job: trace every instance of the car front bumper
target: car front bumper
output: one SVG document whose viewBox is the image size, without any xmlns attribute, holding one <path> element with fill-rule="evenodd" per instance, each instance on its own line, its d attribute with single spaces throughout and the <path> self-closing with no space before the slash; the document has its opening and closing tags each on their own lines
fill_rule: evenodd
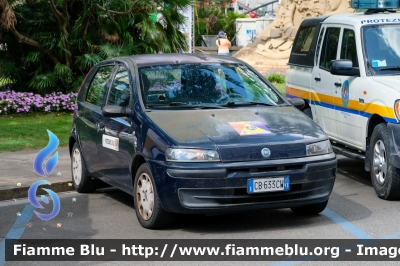
<svg viewBox="0 0 400 266">
<path fill-rule="evenodd" d="M 169 212 L 184 213 L 201 213 L 224 212 L 258 209 L 268 209 L 287 208 L 322 202 L 327 200 L 333 188 L 336 174 L 337 160 L 334 153 L 320 156 L 281 160 L 273 160 L 232 163 L 174 163 L 158 161 L 149 161 L 156 184 L 157 193 L 165 210 Z M 247 179 L 269 178 L 282 176 L 290 176 L 290 191 L 267 192 L 251 194 L 247 194 Z"/>
</svg>

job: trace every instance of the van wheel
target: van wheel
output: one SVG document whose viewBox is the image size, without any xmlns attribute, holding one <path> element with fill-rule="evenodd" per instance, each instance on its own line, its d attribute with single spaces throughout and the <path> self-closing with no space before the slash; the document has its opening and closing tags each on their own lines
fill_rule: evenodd
<svg viewBox="0 0 400 266">
<path fill-rule="evenodd" d="M 173 215 L 165 211 L 162 206 L 158 196 L 154 180 L 149 166 L 146 163 L 141 165 L 137 171 L 134 183 L 134 205 L 136 214 L 139 221 L 142 227 L 150 229 L 156 229 L 166 227 L 172 222 Z"/>
<path fill-rule="evenodd" d="M 306 205 L 299 207 L 294 207 L 290 209 L 296 214 L 303 215 L 313 215 L 318 214 L 323 211 L 326 207 L 328 203 L 328 200 L 325 201 L 320 203 L 318 203 Z"/>
<path fill-rule="evenodd" d="M 304 115 L 305 114 L 312 119 L 313 119 L 313 117 L 312 113 L 311 108 L 307 108 L 303 110 Z"/>
<path fill-rule="evenodd" d="M 97 184 L 97 180 L 90 177 L 87 172 L 84 161 L 82 157 L 82 153 L 77 142 L 75 142 L 73 146 L 71 157 L 71 165 L 72 179 L 74 186 L 74 187 L 79 193 L 83 193 L 92 192 L 96 190 Z"/>
<path fill-rule="evenodd" d="M 371 136 L 370 144 L 370 162 L 371 168 L 370 172 L 371 176 L 371 180 L 375 191 L 379 198 L 389 200 L 400 199 L 400 169 L 396 168 L 391 164 L 390 159 L 390 155 L 391 145 L 388 134 L 387 127 L 385 123 L 381 123 L 376 126 Z"/>
</svg>

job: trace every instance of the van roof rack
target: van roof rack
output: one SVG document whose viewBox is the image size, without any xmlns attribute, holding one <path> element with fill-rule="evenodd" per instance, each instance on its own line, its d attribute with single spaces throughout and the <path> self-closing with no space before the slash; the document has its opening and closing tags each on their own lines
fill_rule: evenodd
<svg viewBox="0 0 400 266">
<path fill-rule="evenodd" d="M 367 9 L 364 13 L 365 15 L 369 15 L 382 12 L 385 13 L 394 13 L 397 11 L 394 9 L 388 9 L 384 8 L 381 8 L 377 9 Z"/>
</svg>

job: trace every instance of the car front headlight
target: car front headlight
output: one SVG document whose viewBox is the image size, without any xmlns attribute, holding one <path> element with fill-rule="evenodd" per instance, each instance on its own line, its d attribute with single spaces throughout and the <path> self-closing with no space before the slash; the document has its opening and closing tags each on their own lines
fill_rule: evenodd
<svg viewBox="0 0 400 266">
<path fill-rule="evenodd" d="M 217 151 L 213 150 L 193 149 L 186 149 L 168 148 L 166 151 L 166 160 L 168 161 L 183 162 L 201 162 L 220 161 L 219 155 Z"/>
<path fill-rule="evenodd" d="M 307 156 L 312 156 L 324 154 L 331 153 L 333 152 L 330 141 L 328 140 L 324 140 L 326 141 L 323 141 L 306 145 L 306 148 Z"/>
</svg>

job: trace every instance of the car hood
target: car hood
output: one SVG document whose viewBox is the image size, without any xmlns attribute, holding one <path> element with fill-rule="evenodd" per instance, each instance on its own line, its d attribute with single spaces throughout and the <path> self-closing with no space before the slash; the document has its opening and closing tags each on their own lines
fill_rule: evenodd
<svg viewBox="0 0 400 266">
<path fill-rule="evenodd" d="M 264 148 L 268 148 L 271 152 L 269 159 L 276 159 L 302 157 L 306 155 L 305 144 L 327 139 L 325 134 L 320 127 L 304 114 L 289 105 L 281 107 L 261 107 L 203 110 L 167 110 L 147 112 L 148 117 L 162 130 L 175 141 L 179 148 L 194 148 L 217 149 L 223 162 L 260 160 L 265 159 L 260 152 Z"/>
<path fill-rule="evenodd" d="M 390 87 L 398 91 L 400 91 L 400 76 L 374 76 L 373 79 L 374 80 L 380 83 Z"/>
</svg>

